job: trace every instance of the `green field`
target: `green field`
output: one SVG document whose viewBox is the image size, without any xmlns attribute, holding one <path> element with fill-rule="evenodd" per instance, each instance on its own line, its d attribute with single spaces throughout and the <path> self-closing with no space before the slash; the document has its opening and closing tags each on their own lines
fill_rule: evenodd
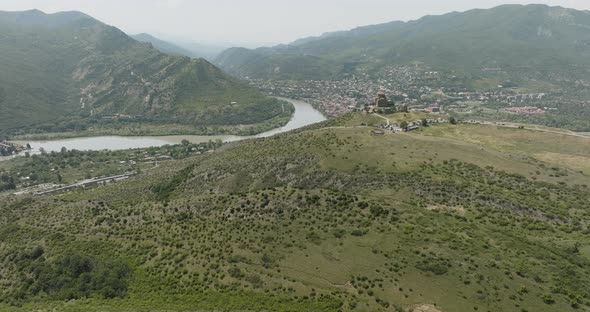
<svg viewBox="0 0 590 312">
<path fill-rule="evenodd" d="M 128 180 L 102 187 L 51 197 L 0 195 L 0 311 L 79 311 L 406 311 L 416 305 L 428 304 L 440 311 L 585 311 L 590 306 L 590 231 L 589 150 L 590 139 L 559 134 L 476 125 L 439 125 L 412 132 L 373 136 L 363 123 L 374 116 L 355 114 L 285 134 L 224 145 L 213 153 L 171 161 Z M 104 276 L 104 268 L 121 274 Z"/>
</svg>

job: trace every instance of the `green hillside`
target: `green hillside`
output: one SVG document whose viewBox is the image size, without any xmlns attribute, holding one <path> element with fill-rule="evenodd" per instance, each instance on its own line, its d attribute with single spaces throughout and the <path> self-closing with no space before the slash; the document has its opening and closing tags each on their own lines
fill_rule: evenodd
<svg viewBox="0 0 590 312">
<path fill-rule="evenodd" d="M 228 144 L 212 153 L 163 163 L 128 180 L 93 189 L 55 196 L 0 195 L 0 310 L 121 311 L 496 311 L 584 311 L 590 309 L 590 213 L 590 138 L 556 130 L 552 132 L 478 125 L 435 125 L 410 133 L 371 135 L 371 115 L 351 114 L 304 129 L 268 138 Z"/>
<path fill-rule="evenodd" d="M 250 50 L 238 48 L 227 50 L 219 56 L 216 63 L 228 71 L 243 76 L 262 78 L 314 79 L 327 77 L 340 79 L 343 74 L 358 71 L 373 71 L 385 65 L 423 63 L 438 70 L 450 70 L 458 73 L 481 74 L 484 68 L 501 68 L 515 74 L 529 71 L 536 74 L 556 71 L 588 78 L 587 69 L 590 64 L 590 12 L 539 5 L 504 5 L 493 9 L 473 10 L 461 13 L 456 12 L 438 16 L 427 16 L 417 20 L 404 23 L 398 22 L 358 28 L 350 31 L 331 33 L 315 38 L 305 38 L 288 45 Z"/>
<path fill-rule="evenodd" d="M 241 82 L 228 76 L 205 60 L 163 54 L 149 44 L 137 42 L 116 28 L 102 23 L 82 13 L 68 12 L 49 14 L 34 10 L 23 12 L 0 12 L 0 130 L 7 133 L 38 132 L 81 131 L 97 126 L 111 128 L 123 123 L 188 125 L 195 128 L 249 125 L 264 123 L 272 124 L 283 122 L 288 115 L 277 100 L 268 98 Z"/>
</svg>

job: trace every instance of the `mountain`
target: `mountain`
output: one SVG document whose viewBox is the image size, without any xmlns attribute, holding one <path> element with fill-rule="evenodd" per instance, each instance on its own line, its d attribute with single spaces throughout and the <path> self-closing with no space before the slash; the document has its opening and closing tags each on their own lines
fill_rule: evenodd
<svg viewBox="0 0 590 312">
<path fill-rule="evenodd" d="M 178 42 L 173 43 L 159 39 L 149 34 L 144 33 L 133 35 L 131 37 L 141 42 L 151 43 L 154 47 L 164 53 L 200 58 L 204 58 L 208 60 L 214 60 L 218 54 L 228 48 L 225 47 L 189 42 Z"/>
<path fill-rule="evenodd" d="M 172 43 L 159 39 L 149 34 L 145 33 L 140 33 L 142 34 L 131 35 L 132 38 L 136 40 L 141 42 L 150 43 L 157 49 L 163 53 L 181 56 L 194 57 L 196 56 L 190 51 Z"/>
<path fill-rule="evenodd" d="M 192 52 L 195 56 L 204 58 L 208 60 L 213 61 L 219 54 L 232 45 L 217 44 L 205 44 L 194 42 L 179 41 L 175 44 L 187 50 Z"/>
<path fill-rule="evenodd" d="M 311 79 L 340 78 L 347 73 L 376 71 L 385 66 L 423 63 L 436 69 L 479 74 L 486 68 L 501 68 L 516 72 L 529 70 L 536 71 L 560 70 L 564 72 L 572 71 L 587 78 L 590 65 L 590 12 L 542 5 L 505 5 L 490 9 L 478 9 L 461 13 L 455 12 L 438 16 L 427 16 L 414 21 L 389 23 L 363 27 L 343 32 L 329 33 L 319 37 L 302 39 L 287 45 L 255 49 L 232 48 L 225 51 L 214 62 L 227 71 L 237 75 L 258 78 Z"/>
<path fill-rule="evenodd" d="M 445 312 L 490 311 L 583 311 L 590 307 L 590 175 L 590 138 L 556 129 L 529 129 L 463 124 L 437 124 L 407 133 L 375 135 L 369 125 L 384 122 L 377 116 L 358 113 L 347 115 L 286 134 L 228 144 L 203 155 L 164 162 L 154 168 L 151 162 L 130 164 L 130 159 L 143 159 L 148 151 L 108 152 L 67 152 L 24 157 L 0 163 L 2 181 L 32 168 L 62 168 L 63 175 L 79 175 L 91 161 L 102 170 L 117 169 L 120 158 L 125 165 L 147 168 L 128 180 L 54 196 L 0 194 L 0 310 L 15 311 L 413 311 Z M 387 115 L 397 123 L 431 116 L 412 113 Z M 182 156 L 185 146 L 150 149 L 150 156 L 174 149 Z"/>
<path fill-rule="evenodd" d="M 0 127 L 0 131 L 12 133 L 40 132 L 81 131 L 96 127 L 109 129 L 131 124 L 141 128 L 142 133 L 151 133 L 162 124 L 175 124 L 189 132 L 202 131 L 206 132 L 228 130 L 222 127 L 243 128 L 243 125 L 273 124 L 277 117 L 284 117 L 282 106 L 277 100 L 266 97 L 247 85 L 227 75 L 205 60 L 164 54 L 153 48 L 151 44 L 137 42 L 118 29 L 79 12 L 66 12 L 47 14 L 37 10 L 21 12 L 0 12 Z"/>
</svg>

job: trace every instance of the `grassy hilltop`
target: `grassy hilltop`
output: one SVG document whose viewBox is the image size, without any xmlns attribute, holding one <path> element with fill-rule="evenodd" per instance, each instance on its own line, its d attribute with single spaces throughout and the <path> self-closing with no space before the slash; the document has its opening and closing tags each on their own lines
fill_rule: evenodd
<svg viewBox="0 0 590 312">
<path fill-rule="evenodd" d="M 210 154 L 169 162 L 123 182 L 55 197 L 1 196 L 0 214 L 0 310 L 127 311 L 410 311 L 415 308 L 441 311 L 586 311 L 590 304 L 590 242 L 588 238 L 590 215 L 590 138 L 568 134 L 478 125 L 439 125 L 408 133 L 371 136 L 370 116 L 351 114 L 304 129 L 268 138 L 229 144 Z"/>
<path fill-rule="evenodd" d="M 286 121 L 292 112 L 288 109 L 284 112 L 278 100 L 266 97 L 246 84 L 230 77 L 205 60 L 164 54 L 153 48 L 151 44 L 138 42 L 114 27 L 106 25 L 80 12 L 64 12 L 49 14 L 34 10 L 22 12 L 0 12 L 0 130 L 0 134 L 19 134 L 35 132 L 57 132 L 76 131 L 79 135 L 101 133 L 113 133 L 122 128 L 142 128 L 129 134 L 163 133 L 158 129 L 162 124 L 173 125 L 187 133 L 228 132 L 263 124 L 266 130 Z M 108 119 L 117 114 L 120 118 Z"/>
</svg>

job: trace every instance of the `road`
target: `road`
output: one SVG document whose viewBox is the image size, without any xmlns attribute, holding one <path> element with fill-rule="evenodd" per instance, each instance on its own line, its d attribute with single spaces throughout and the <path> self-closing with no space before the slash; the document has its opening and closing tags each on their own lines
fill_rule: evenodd
<svg viewBox="0 0 590 312">
<path fill-rule="evenodd" d="M 524 127 L 524 129 L 535 131 L 550 133 L 565 135 L 590 139 L 590 135 L 582 133 L 577 133 L 572 131 L 566 130 L 559 131 L 545 128 L 538 125 L 524 124 L 513 123 L 505 122 L 496 122 L 482 121 L 478 121 L 478 123 L 485 125 L 497 126 L 498 127 L 515 128 Z"/>
<path fill-rule="evenodd" d="M 390 120 L 387 118 L 383 116 L 376 113 L 373 114 L 375 115 L 385 120 L 386 120 L 388 126 L 389 124 L 390 126 Z"/>
</svg>

